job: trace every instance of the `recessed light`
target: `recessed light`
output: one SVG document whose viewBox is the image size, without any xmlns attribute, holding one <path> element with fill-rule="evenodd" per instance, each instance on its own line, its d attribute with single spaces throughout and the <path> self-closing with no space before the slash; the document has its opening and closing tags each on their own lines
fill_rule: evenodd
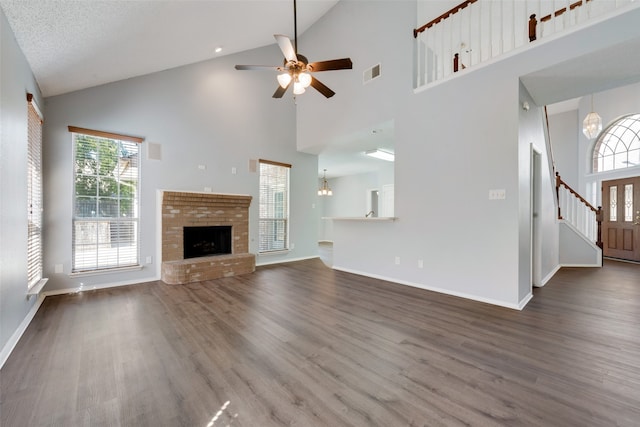
<svg viewBox="0 0 640 427">
<path fill-rule="evenodd" d="M 366 155 L 369 156 L 379 159 L 393 162 L 394 160 L 394 153 L 392 153 L 378 149 L 373 150 L 364 151 Z"/>
<path fill-rule="evenodd" d="M 218 53 L 222 51 L 222 48 L 223 47 L 219 46 L 215 48 L 215 53 Z"/>
</svg>

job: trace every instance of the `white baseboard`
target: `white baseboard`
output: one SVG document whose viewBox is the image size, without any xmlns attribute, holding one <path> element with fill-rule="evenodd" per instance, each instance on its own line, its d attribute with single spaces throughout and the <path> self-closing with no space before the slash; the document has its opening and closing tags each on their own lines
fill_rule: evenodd
<svg viewBox="0 0 640 427">
<path fill-rule="evenodd" d="M 363 276 L 395 283 L 431 291 L 467 299 L 490 304 L 521 311 L 531 298 L 533 296 L 531 293 L 524 298 L 520 303 L 514 304 L 504 301 L 481 297 L 474 295 L 426 285 L 416 283 L 383 276 L 374 274 L 367 273 L 347 268 L 337 266 L 333 266 L 332 269 Z"/>
<path fill-rule="evenodd" d="M 319 258 L 318 254 L 313 256 L 302 257 L 296 258 L 291 258 L 287 259 L 270 261 L 266 262 L 262 262 L 256 263 L 256 267 L 269 265 L 286 263 L 299 261 L 317 258 Z"/>
<path fill-rule="evenodd" d="M 125 281 L 117 282 L 106 284 L 101 284 L 86 286 L 82 286 L 74 288 L 69 288 L 46 291 L 42 293 L 45 297 L 48 296 L 60 295 L 102 289 L 106 289 L 114 287 L 136 285 L 162 280 L 159 276 L 154 278 L 146 279 L 142 282 L 138 280 L 134 281 Z"/>
<path fill-rule="evenodd" d="M 555 268 L 542 279 L 540 284 L 536 285 L 533 286 L 535 287 L 542 287 L 546 285 L 556 273 L 560 270 L 562 266 L 559 263 Z"/>
<path fill-rule="evenodd" d="M 593 264 L 562 264 L 561 267 L 602 267 L 599 263 L 595 263 Z"/>
<path fill-rule="evenodd" d="M 8 358 L 31 322 L 41 305 L 45 298 L 42 294 L 38 296 L 36 301 L 23 320 L 16 330 L 2 349 L 0 353 L 0 370 Z"/>
</svg>

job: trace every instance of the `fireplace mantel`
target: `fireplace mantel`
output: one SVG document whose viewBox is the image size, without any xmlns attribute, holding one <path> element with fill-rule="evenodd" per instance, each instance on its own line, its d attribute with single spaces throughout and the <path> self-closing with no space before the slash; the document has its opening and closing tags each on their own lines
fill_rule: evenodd
<svg viewBox="0 0 640 427">
<path fill-rule="evenodd" d="M 187 283 L 253 272 L 255 268 L 255 256 L 249 253 L 249 207 L 253 197 L 244 195 L 191 192 L 163 191 L 161 209 L 162 222 L 161 226 L 162 244 L 162 280 L 170 284 Z M 184 259 L 183 230 L 184 226 L 225 226 L 232 226 L 232 251 L 230 255 Z"/>
</svg>

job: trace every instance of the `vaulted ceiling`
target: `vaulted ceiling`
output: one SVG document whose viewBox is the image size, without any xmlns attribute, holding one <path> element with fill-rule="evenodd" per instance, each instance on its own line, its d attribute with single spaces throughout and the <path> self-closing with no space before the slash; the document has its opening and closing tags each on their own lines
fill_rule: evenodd
<svg viewBox="0 0 640 427">
<path fill-rule="evenodd" d="M 29 62 L 44 96 L 51 96 L 205 60 L 274 43 L 273 34 L 283 34 L 293 38 L 293 0 L 149 0 L 127 1 L 110 0 L 56 1 L 30 0 L 0 0 L 0 4 L 21 48 Z M 338 0 L 297 0 L 298 34 L 303 32 L 335 5 Z M 222 52 L 214 51 L 221 46 Z"/>
</svg>

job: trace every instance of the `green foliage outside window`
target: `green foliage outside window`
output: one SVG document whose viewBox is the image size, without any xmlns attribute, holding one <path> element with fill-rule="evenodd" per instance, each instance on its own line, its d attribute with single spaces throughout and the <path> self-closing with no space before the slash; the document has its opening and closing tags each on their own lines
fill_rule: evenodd
<svg viewBox="0 0 640 427">
<path fill-rule="evenodd" d="M 130 172 L 137 169 L 138 157 L 137 144 L 86 135 L 76 134 L 75 174 L 76 217 L 80 218 L 89 217 L 130 217 L 134 215 L 134 204 L 137 181 L 137 173 Z"/>
</svg>

